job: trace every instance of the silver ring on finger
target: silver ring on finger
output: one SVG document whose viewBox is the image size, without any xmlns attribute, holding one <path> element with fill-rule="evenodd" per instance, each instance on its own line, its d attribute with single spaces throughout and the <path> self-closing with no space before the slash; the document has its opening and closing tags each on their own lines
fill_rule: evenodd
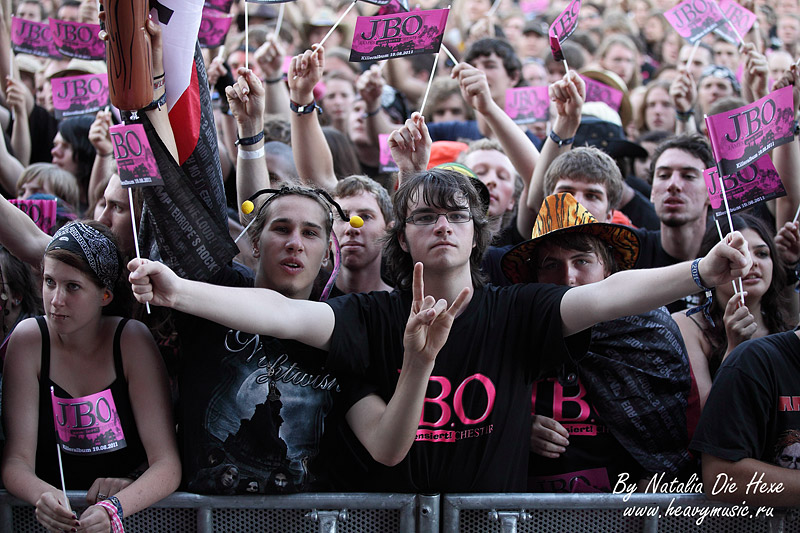
<svg viewBox="0 0 800 533">
<path fill-rule="evenodd" d="M 97 496 L 97 500 L 100 501 L 106 500 L 108 497 L 107 495 L 100 493 L 98 493 Z"/>
</svg>

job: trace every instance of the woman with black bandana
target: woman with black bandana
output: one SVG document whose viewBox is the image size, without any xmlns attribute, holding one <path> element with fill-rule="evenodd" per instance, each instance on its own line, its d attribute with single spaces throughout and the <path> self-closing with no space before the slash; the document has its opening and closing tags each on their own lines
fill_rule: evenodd
<svg viewBox="0 0 800 533">
<path fill-rule="evenodd" d="M 103 224 L 74 222 L 61 228 L 47 247 L 43 261 L 43 292 L 45 315 L 20 322 L 10 339 L 4 369 L 3 420 L 8 437 L 2 464 L 3 482 L 12 494 L 36 506 L 36 517 L 48 531 L 119 531 L 121 517 L 143 509 L 174 491 L 180 481 L 180 467 L 172 421 L 165 368 L 152 337 L 144 324 L 114 316 L 123 299 L 122 260 L 111 233 Z M 60 484 L 56 443 L 60 444 L 66 488 L 87 490 L 88 509 L 78 518 L 67 505 Z"/>
</svg>

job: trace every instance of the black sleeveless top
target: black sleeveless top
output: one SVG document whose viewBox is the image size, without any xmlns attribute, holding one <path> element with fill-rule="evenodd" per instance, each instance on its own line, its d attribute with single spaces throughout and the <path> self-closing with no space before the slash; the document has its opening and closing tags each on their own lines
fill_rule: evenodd
<svg viewBox="0 0 800 533">
<path fill-rule="evenodd" d="M 146 467 L 146 455 L 136 427 L 123 369 L 120 340 L 127 319 L 122 319 L 119 323 L 114 336 L 113 351 L 116 378 L 109 387 L 119 416 L 127 447 L 111 452 L 87 455 L 77 455 L 61 451 L 64 473 L 64 480 L 67 490 L 88 490 L 98 477 L 126 477 L 143 465 Z M 39 387 L 39 409 L 38 432 L 35 473 L 38 477 L 56 487 L 61 486 L 57 455 L 53 408 L 49 389 L 53 385 L 56 398 L 73 398 L 50 378 L 50 341 L 48 328 L 44 317 L 36 317 L 42 336 L 42 348 Z"/>
</svg>

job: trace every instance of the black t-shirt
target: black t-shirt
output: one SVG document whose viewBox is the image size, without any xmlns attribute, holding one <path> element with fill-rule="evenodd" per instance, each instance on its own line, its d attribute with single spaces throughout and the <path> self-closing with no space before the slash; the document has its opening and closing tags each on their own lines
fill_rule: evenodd
<svg viewBox="0 0 800 533">
<path fill-rule="evenodd" d="M 447 342 L 439 353 L 430 379 L 423 412 L 415 442 L 406 458 L 397 466 L 390 468 L 373 463 L 361 484 L 373 490 L 404 492 L 497 492 L 525 490 L 530 426 L 530 399 L 532 383 L 541 373 L 551 371 L 569 355 L 578 356 L 585 352 L 590 330 L 566 339 L 562 336 L 560 301 L 567 288 L 551 285 L 529 284 L 500 288 L 491 286 L 476 289 L 467 309 L 455 320 Z M 359 376 L 347 385 L 343 396 L 348 407 L 370 393 L 375 393 L 388 402 L 396 387 L 403 359 L 403 335 L 411 304 L 411 292 L 352 294 L 329 301 L 337 319 L 331 342 L 328 366 L 341 376 Z"/>
<path fill-rule="evenodd" d="M 639 228 L 634 230 L 639 238 L 640 242 L 640 253 L 634 268 L 638 269 L 653 268 L 668 266 L 682 262 L 682 260 L 676 258 L 667 253 L 664 249 L 661 243 L 661 230 L 656 231 Z M 694 307 L 699 304 L 700 300 L 701 292 L 697 293 L 675 301 L 666 306 L 671 313 L 688 309 Z"/>
<path fill-rule="evenodd" d="M 180 377 L 180 413 L 185 487 L 190 491 L 209 494 L 284 493 L 326 489 L 328 482 L 324 467 L 316 462 L 322 435 L 332 424 L 332 405 L 339 388 L 338 380 L 325 368 L 326 353 L 298 342 L 283 340 L 232 330 L 219 324 L 188 315 L 180 315 L 177 320 L 183 355 Z M 254 281 L 235 269 L 225 267 L 214 277 L 213 283 L 225 286 L 252 286 Z M 266 313 L 278 311 L 265 309 Z"/>
<path fill-rule="evenodd" d="M 736 462 L 746 458 L 797 469 L 800 456 L 800 438 L 791 438 L 800 428 L 800 342 L 794 330 L 748 341 L 738 346 L 729 356 L 718 371 L 691 444 L 692 449 L 729 461 Z"/>
</svg>

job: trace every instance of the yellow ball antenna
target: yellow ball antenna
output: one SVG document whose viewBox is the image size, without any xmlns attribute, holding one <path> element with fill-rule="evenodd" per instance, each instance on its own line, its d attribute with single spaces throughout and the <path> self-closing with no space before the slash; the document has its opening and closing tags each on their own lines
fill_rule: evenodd
<svg viewBox="0 0 800 533">
<path fill-rule="evenodd" d="M 241 209 L 244 214 L 251 214 L 254 209 L 254 205 L 252 201 L 248 200 L 247 200 L 242 203 Z"/>
<path fill-rule="evenodd" d="M 364 225 L 364 221 L 361 217 L 357 215 L 354 215 L 350 217 L 350 225 L 354 228 L 359 228 L 363 226 Z"/>
</svg>

